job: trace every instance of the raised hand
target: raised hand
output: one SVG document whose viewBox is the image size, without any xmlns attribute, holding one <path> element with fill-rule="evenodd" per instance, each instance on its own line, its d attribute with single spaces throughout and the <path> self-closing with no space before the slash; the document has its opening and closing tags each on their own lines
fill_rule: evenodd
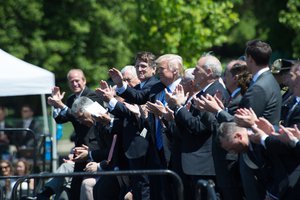
<svg viewBox="0 0 300 200">
<path fill-rule="evenodd" d="M 165 99 L 168 104 L 168 106 L 172 108 L 173 107 L 177 105 L 178 106 L 182 105 L 186 102 L 187 96 L 185 96 L 184 91 L 184 90 L 181 84 L 179 84 L 176 88 L 172 94 L 167 92 L 166 88 L 165 91 L 165 95 L 166 93 Z"/>
<path fill-rule="evenodd" d="M 114 68 L 113 68 L 109 70 L 109 75 L 114 83 L 119 87 L 122 87 L 123 85 L 123 77 L 121 73 L 118 69 Z"/>
<path fill-rule="evenodd" d="M 269 134 L 274 134 L 275 132 L 275 130 L 273 126 L 269 121 L 262 117 L 259 118 L 259 119 L 255 121 L 255 123 L 259 129 L 263 130 L 266 134 L 271 135 Z"/>
<path fill-rule="evenodd" d="M 257 119 L 257 117 L 251 107 L 250 109 L 244 108 L 239 108 L 241 109 L 237 109 L 236 114 L 234 116 L 234 120 L 239 126 L 246 127 L 250 128 L 251 127 L 254 125 Z"/>
<path fill-rule="evenodd" d="M 251 141 L 257 144 L 260 144 L 261 140 L 263 137 L 267 137 L 268 135 L 262 130 L 257 127 L 253 126 L 252 128 L 253 134 L 251 134 L 248 136 L 250 140 Z"/>
<path fill-rule="evenodd" d="M 220 110 L 222 109 L 219 104 L 217 98 L 212 97 L 211 95 L 207 94 L 206 96 L 202 95 L 200 98 L 200 99 L 195 97 L 194 100 L 195 104 L 197 109 L 206 111 L 214 113 L 216 113 Z"/>
<path fill-rule="evenodd" d="M 293 144 L 293 141 L 295 141 L 299 140 L 300 136 L 300 133 L 298 128 L 296 127 L 298 126 L 294 126 L 294 128 L 287 128 L 281 125 L 279 126 L 280 128 L 280 133 L 282 133 L 278 135 L 277 138 L 281 141 L 288 144 Z"/>
<path fill-rule="evenodd" d="M 110 86 L 108 85 L 106 81 L 101 80 L 99 84 L 100 84 L 100 87 L 95 90 L 96 92 L 101 94 L 103 98 L 104 101 L 108 103 L 113 97 L 114 99 L 115 93 L 114 89 Z"/>
<path fill-rule="evenodd" d="M 49 98 L 48 96 L 48 104 L 56 108 L 61 108 L 61 110 L 64 106 L 63 102 L 62 101 L 63 97 L 64 99 L 65 92 L 61 93 L 59 87 L 55 86 L 56 87 L 52 88 L 52 94 Z"/>
</svg>

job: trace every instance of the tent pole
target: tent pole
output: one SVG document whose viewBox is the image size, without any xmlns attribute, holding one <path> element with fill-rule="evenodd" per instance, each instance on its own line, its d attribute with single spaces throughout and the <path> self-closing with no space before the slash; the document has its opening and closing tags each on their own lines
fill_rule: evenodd
<svg viewBox="0 0 300 200">
<path fill-rule="evenodd" d="M 57 153 L 56 136 L 56 125 L 55 121 L 52 117 L 50 118 L 52 123 L 52 133 L 54 134 L 50 134 L 47 111 L 46 99 L 46 95 L 45 94 L 41 94 L 42 109 L 44 122 L 44 132 L 45 134 L 49 134 L 53 137 L 52 138 L 52 156 L 53 160 L 52 165 L 52 170 L 55 170 L 57 167 Z M 52 110 L 53 112 L 53 107 Z M 52 111 L 51 113 L 53 113 Z"/>
</svg>

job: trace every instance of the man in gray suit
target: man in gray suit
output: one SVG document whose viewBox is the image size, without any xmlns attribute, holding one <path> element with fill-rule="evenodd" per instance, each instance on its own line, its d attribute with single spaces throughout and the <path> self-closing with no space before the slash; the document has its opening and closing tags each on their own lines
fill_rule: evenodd
<svg viewBox="0 0 300 200">
<path fill-rule="evenodd" d="M 277 125 L 280 119 L 281 105 L 281 97 L 280 88 L 277 82 L 270 71 L 268 66 L 270 57 L 272 52 L 270 45 L 262 41 L 258 40 L 253 40 L 248 42 L 245 50 L 247 67 L 253 76 L 252 82 L 249 88 L 243 97 L 240 103 L 239 107 L 244 108 L 252 108 L 255 113 L 258 117 L 263 117 L 265 118 L 274 125 Z M 253 168 L 252 170 L 241 158 L 240 162 L 240 166 L 241 176 L 245 194 L 247 199 L 263 199 L 265 195 L 265 185 L 261 177 L 258 176 Z M 259 146 L 252 145 L 257 157 L 261 158 L 258 160 L 261 160 L 263 164 L 265 161 L 262 154 L 263 149 Z"/>
</svg>

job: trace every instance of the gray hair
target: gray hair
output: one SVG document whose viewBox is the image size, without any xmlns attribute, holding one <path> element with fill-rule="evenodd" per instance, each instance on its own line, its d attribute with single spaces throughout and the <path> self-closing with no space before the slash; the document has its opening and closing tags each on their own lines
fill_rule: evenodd
<svg viewBox="0 0 300 200">
<path fill-rule="evenodd" d="M 222 73 L 222 67 L 220 62 L 219 59 L 214 56 L 209 54 L 209 53 L 202 55 L 201 58 L 205 57 L 206 59 L 206 61 L 204 65 L 205 69 L 210 69 L 212 70 L 212 74 L 213 78 L 216 78 L 221 77 Z"/>
<path fill-rule="evenodd" d="M 87 107 L 94 103 L 90 98 L 86 97 L 82 96 L 84 97 L 80 97 L 75 100 L 72 106 L 71 111 L 73 115 L 74 115 L 79 112 L 84 112 Z"/>
<path fill-rule="evenodd" d="M 121 72 L 123 76 L 125 72 L 129 71 L 132 76 L 132 78 L 137 78 L 137 75 L 135 66 L 131 65 L 126 65 L 128 66 L 123 67 L 121 71 Z"/>
<path fill-rule="evenodd" d="M 193 72 L 195 68 L 189 68 L 185 70 L 184 78 L 188 80 L 194 80 L 194 77 Z"/>
<path fill-rule="evenodd" d="M 244 128 L 245 127 L 241 127 L 234 122 L 223 122 L 219 127 L 219 138 L 221 138 L 225 139 L 229 141 L 231 138 L 230 136 L 234 133 Z"/>
<path fill-rule="evenodd" d="M 157 65 L 161 64 L 162 62 L 166 62 L 168 63 L 168 67 L 172 72 L 177 71 L 179 76 L 182 76 L 183 74 L 183 60 L 181 56 L 174 54 L 166 54 L 161 56 L 155 61 Z"/>
</svg>

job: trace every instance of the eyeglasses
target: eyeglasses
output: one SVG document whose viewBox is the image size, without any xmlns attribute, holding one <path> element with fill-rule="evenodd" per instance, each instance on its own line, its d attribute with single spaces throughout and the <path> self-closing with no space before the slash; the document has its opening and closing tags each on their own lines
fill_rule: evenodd
<svg viewBox="0 0 300 200">
<path fill-rule="evenodd" d="M 0 166 L 0 169 L 5 169 L 9 168 L 9 165 L 5 165 L 7 166 Z"/>
</svg>

